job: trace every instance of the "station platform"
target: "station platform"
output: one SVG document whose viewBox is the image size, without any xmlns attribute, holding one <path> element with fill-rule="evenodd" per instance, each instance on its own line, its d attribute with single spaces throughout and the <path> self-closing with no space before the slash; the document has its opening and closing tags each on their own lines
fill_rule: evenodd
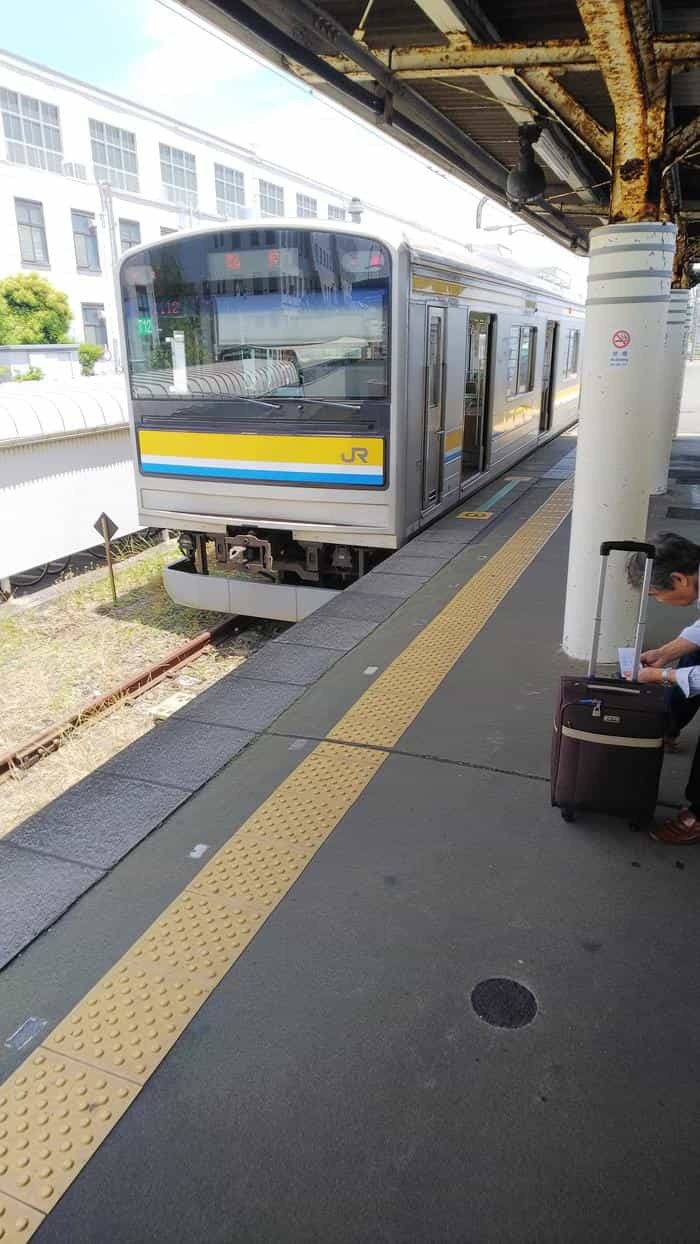
<svg viewBox="0 0 700 1244">
<path fill-rule="evenodd" d="M 548 779 L 552 713 L 559 673 L 577 668 L 560 650 L 576 437 L 565 434 L 522 463 L 517 471 L 449 515 L 317 614 L 297 626 L 0 844 L 8 905 L 1 917 L 0 1240 L 55 1244 L 217 1242 L 359 1244 L 684 1244 L 697 1240 L 700 1215 L 695 1109 L 700 1020 L 696 941 L 700 864 L 691 850 L 666 847 L 614 820 L 586 816 L 569 826 L 550 805 Z M 675 529 L 700 539 L 700 444 L 689 417 L 675 446 L 673 491 L 652 504 L 651 529 Z M 690 726 L 682 753 L 665 758 L 661 804 L 678 807 L 695 742 Z M 679 633 L 685 613 L 651 606 L 648 646 Z M 512 980 L 530 993 L 496 993 L 490 1023 L 472 994 L 481 981 Z"/>
</svg>

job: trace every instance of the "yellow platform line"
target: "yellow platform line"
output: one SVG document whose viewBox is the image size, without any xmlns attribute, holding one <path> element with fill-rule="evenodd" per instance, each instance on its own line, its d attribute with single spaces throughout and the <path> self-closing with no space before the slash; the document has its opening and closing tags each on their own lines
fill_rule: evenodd
<svg viewBox="0 0 700 1244">
<path fill-rule="evenodd" d="M 571 506 L 572 484 L 567 481 L 485 564 L 367 690 L 321 742 L 240 827 L 176 899 L 0 1087 L 0 1242 L 7 1244 L 28 1240 L 120 1118 L 218 983 L 223 978 L 384 763 L 389 752 L 531 562 L 565 518 Z"/>
</svg>

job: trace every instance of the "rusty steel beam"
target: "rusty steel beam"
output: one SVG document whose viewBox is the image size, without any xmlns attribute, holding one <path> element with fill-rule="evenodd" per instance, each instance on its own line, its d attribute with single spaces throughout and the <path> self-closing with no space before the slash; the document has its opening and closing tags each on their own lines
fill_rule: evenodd
<svg viewBox="0 0 700 1244">
<path fill-rule="evenodd" d="M 546 70 L 541 68 L 524 70 L 519 75 L 537 96 L 580 142 L 610 169 L 613 153 L 613 138 L 611 133 L 598 123 L 576 99 L 565 89 L 557 78 Z"/>
<path fill-rule="evenodd" d="M 462 48 L 466 42 L 475 47 L 484 40 L 497 40 L 499 36 L 497 28 L 476 0 L 470 0 L 468 15 L 452 0 L 414 0 L 418 6 L 453 47 L 457 41 Z M 564 168 L 563 178 L 573 187 L 586 186 L 589 180 L 586 168 L 581 162 L 577 149 L 572 147 L 568 134 L 555 129 L 540 136 L 536 149 L 542 162 L 559 173 Z M 527 109 L 533 100 L 538 112 L 545 107 L 530 85 L 526 91 L 517 81 L 510 82 L 501 77 L 483 76 L 485 90 L 497 99 L 519 125 L 523 119 L 523 108 Z M 582 197 L 595 201 L 599 197 L 586 189 Z"/>
<path fill-rule="evenodd" d="M 560 214 L 564 217 L 569 217 L 577 219 L 584 218 L 599 219 L 607 221 L 609 212 L 607 203 L 596 204 L 568 203 L 560 205 L 553 202 L 549 205 L 533 203 L 529 205 L 529 210 L 536 214 L 540 214 L 554 211 L 555 214 Z"/>
<path fill-rule="evenodd" d="M 695 149 L 700 149 L 700 114 L 690 122 L 671 131 L 667 138 L 664 153 L 664 161 L 668 164 Z"/>
<path fill-rule="evenodd" d="M 443 46 L 418 46 L 407 48 L 372 48 L 372 55 L 399 79 L 416 80 L 440 76 L 448 70 L 455 75 L 484 74 L 488 73 L 509 75 L 523 68 L 543 68 L 555 71 L 573 68 L 579 71 L 595 71 L 599 68 L 594 49 L 590 42 L 566 39 L 532 43 L 474 44 L 463 34 L 446 33 L 447 44 Z M 682 36 L 655 36 L 652 45 L 657 64 L 678 67 L 700 61 L 700 38 L 693 35 Z M 323 57 L 327 64 L 352 78 L 365 79 L 371 76 L 367 70 L 359 68 L 354 60 L 344 56 L 334 55 Z"/>
<path fill-rule="evenodd" d="M 650 102 L 654 100 L 663 89 L 663 84 L 660 80 L 658 63 L 653 42 L 653 31 L 648 0 L 626 0 L 627 14 L 646 93 Z"/>
<path fill-rule="evenodd" d="M 661 180 L 658 162 L 658 137 L 665 124 L 664 97 L 659 95 L 656 72 L 647 87 L 644 68 L 650 50 L 646 29 L 636 27 L 624 0 L 577 0 L 577 6 L 589 40 L 595 51 L 615 112 L 615 135 L 610 221 L 635 221 L 659 219 Z M 653 99 L 654 110 L 651 116 L 649 106 Z"/>
</svg>

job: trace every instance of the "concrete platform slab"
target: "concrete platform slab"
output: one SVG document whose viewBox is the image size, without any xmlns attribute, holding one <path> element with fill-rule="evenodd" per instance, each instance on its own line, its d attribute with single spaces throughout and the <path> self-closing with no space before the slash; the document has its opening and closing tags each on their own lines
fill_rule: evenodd
<svg viewBox="0 0 700 1244">
<path fill-rule="evenodd" d="M 347 594 L 360 595 L 382 595 L 406 599 L 416 591 L 426 582 L 430 575 L 403 574 L 399 575 L 384 574 L 376 570 L 370 572 L 346 590 Z"/>
<path fill-rule="evenodd" d="M 392 556 L 375 568 L 374 573 L 378 575 L 382 574 L 431 576 L 443 567 L 451 558 L 455 554 L 450 553 L 433 556 L 421 556 L 414 554 L 407 556 L 400 554 Z"/>
<path fill-rule="evenodd" d="M 292 634 L 283 646 L 274 641 L 265 645 L 263 649 L 247 660 L 238 672 L 238 678 L 261 680 L 277 683 L 305 686 L 315 681 L 339 659 L 336 651 L 326 648 L 315 648 L 294 642 Z"/>
<path fill-rule="evenodd" d="M 176 719 L 189 719 L 212 724 L 224 725 L 255 732 L 265 729 L 286 708 L 303 693 L 303 685 L 272 683 L 259 679 L 237 677 L 235 673 L 226 676 L 199 696 L 176 715 Z"/>
<path fill-rule="evenodd" d="M 339 651 L 348 651 L 374 631 L 378 623 L 374 621 L 363 621 L 359 619 L 326 618 L 325 613 L 323 617 L 310 617 L 292 627 L 290 631 L 279 637 L 277 643 L 306 644 L 313 647 L 329 648 Z"/>
<path fill-rule="evenodd" d="M 255 737 L 253 733 L 229 727 L 178 719 L 164 722 L 113 758 L 100 772 L 123 775 L 156 782 L 172 784 L 191 791 L 197 790 Z"/>
<path fill-rule="evenodd" d="M 400 598 L 384 595 L 363 595 L 347 591 L 323 607 L 323 616 L 324 620 L 331 618 L 346 618 L 362 620 L 384 621 L 399 608 L 401 602 Z"/>
<path fill-rule="evenodd" d="M 102 871 L 40 854 L 4 843 L 0 844 L 0 968 L 6 964 L 46 928 L 53 924 L 76 899 L 102 877 Z M 7 1023 L 7 1012 L 3 1005 L 3 1024 Z M 9 1027 L 0 1039 L 5 1039 L 13 1029 Z"/>
<path fill-rule="evenodd" d="M 101 870 L 109 869 L 168 816 L 189 795 L 187 789 L 155 784 L 125 777 L 117 777 L 98 771 L 73 787 L 15 829 L 7 840 L 13 845 Z"/>
<path fill-rule="evenodd" d="M 401 556 L 406 558 L 406 560 L 426 557 L 445 558 L 446 562 L 458 554 L 470 541 L 466 540 L 449 541 L 436 535 L 432 537 L 418 537 L 401 551 Z"/>
</svg>

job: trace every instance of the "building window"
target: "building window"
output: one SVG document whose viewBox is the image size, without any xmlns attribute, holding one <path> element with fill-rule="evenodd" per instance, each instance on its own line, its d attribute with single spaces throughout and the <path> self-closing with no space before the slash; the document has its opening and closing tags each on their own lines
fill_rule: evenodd
<svg viewBox="0 0 700 1244">
<path fill-rule="evenodd" d="M 82 310 L 84 342 L 107 347 L 107 337 L 105 317 L 103 304 L 88 304 L 82 303 Z"/>
<path fill-rule="evenodd" d="M 577 375 L 579 366 L 580 330 L 571 330 L 568 332 L 566 361 L 564 375 Z"/>
<path fill-rule="evenodd" d="M 512 329 L 508 362 L 508 372 L 507 395 L 512 396 L 529 392 L 533 389 L 535 367 L 537 330 L 533 327 L 517 326 Z"/>
<path fill-rule="evenodd" d="M 100 272 L 100 265 L 97 234 L 94 215 L 72 210 L 71 215 L 77 268 L 81 271 L 87 271 Z"/>
<path fill-rule="evenodd" d="M 330 204 L 328 207 L 328 218 L 334 220 L 342 221 L 346 220 L 346 212 L 344 208 Z"/>
<path fill-rule="evenodd" d="M 171 228 L 160 226 L 160 236 L 163 237 L 173 234 L 177 232 L 177 230 Z"/>
<path fill-rule="evenodd" d="M 18 199 L 14 199 L 19 238 L 21 258 L 23 264 L 42 266 L 49 266 L 49 261 L 42 203 Z"/>
<path fill-rule="evenodd" d="M 317 199 L 303 194 L 297 193 L 296 198 L 297 217 L 304 218 L 316 217 L 318 215 L 317 208 Z"/>
<path fill-rule="evenodd" d="M 284 192 L 283 187 L 261 179 L 259 183 L 260 201 L 260 210 L 262 216 L 284 216 Z"/>
<path fill-rule="evenodd" d="M 122 252 L 132 247 L 139 245 L 141 241 L 141 232 L 139 222 L 120 218 L 119 223 L 120 244 Z"/>
<path fill-rule="evenodd" d="M 89 124 L 95 179 L 99 182 L 108 182 L 113 188 L 139 193 L 138 169 L 135 134 L 90 118 Z"/>
<path fill-rule="evenodd" d="M 195 157 L 189 153 L 162 143 L 159 144 L 160 154 L 161 176 L 167 202 L 197 208 L 197 185 Z"/>
<path fill-rule="evenodd" d="M 62 171 L 62 147 L 59 112 L 56 106 L 0 87 L 0 108 L 2 112 L 4 134 L 6 139 L 8 161 L 59 173 Z"/>
<path fill-rule="evenodd" d="M 221 216 L 239 218 L 244 215 L 245 200 L 244 177 L 241 172 L 215 163 L 214 168 L 217 211 Z"/>
</svg>

